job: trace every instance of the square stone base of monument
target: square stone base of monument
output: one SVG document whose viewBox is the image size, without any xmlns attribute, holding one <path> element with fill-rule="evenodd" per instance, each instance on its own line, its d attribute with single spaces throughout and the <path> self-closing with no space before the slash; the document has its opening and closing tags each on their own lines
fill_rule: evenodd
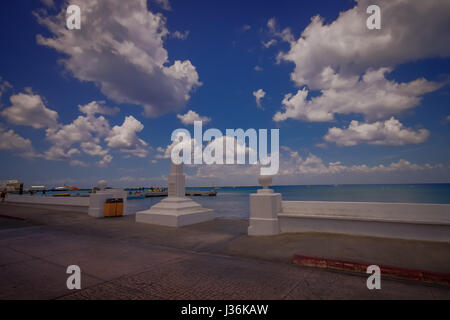
<svg viewBox="0 0 450 320">
<path fill-rule="evenodd" d="M 257 194 L 250 194 L 250 217 L 249 222 L 248 235 L 253 236 L 275 235 L 280 233 L 278 218 L 278 214 L 281 210 L 281 194 L 272 192 L 274 191 L 270 189 L 260 189 Z"/>
<path fill-rule="evenodd" d="M 136 213 L 136 222 L 173 227 L 180 227 L 210 221 L 215 219 L 215 212 L 211 209 L 203 208 L 201 205 L 188 198 L 169 197 L 163 200 L 148 210 L 142 211 Z"/>
</svg>

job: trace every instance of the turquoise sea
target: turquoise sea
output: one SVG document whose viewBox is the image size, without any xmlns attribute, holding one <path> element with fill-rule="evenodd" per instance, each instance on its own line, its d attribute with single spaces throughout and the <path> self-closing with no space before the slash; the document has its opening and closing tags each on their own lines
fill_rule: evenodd
<svg viewBox="0 0 450 320">
<path fill-rule="evenodd" d="M 275 191 L 282 194 L 283 200 L 298 201 L 330 201 L 353 202 L 380 202 L 403 203 L 427 203 L 450 204 L 450 184 L 407 184 L 405 185 L 329 185 L 276 186 L 272 187 Z M 215 189 L 218 193 L 216 197 L 193 197 L 194 200 L 202 204 L 204 207 L 213 208 L 219 217 L 234 219 L 248 219 L 249 213 L 249 194 L 254 193 L 260 187 L 222 187 Z M 145 199 L 129 200 L 129 205 L 134 210 L 144 210 L 157 203 L 164 198 L 147 198 Z M 197 188 L 193 187 L 187 189 L 198 190 L 208 190 L 212 188 Z"/>
</svg>

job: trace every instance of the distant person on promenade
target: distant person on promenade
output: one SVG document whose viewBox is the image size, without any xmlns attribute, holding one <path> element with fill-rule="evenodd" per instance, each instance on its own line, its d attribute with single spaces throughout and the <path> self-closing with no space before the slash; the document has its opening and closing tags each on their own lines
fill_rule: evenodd
<svg viewBox="0 0 450 320">
<path fill-rule="evenodd" d="M 30 189 L 29 192 L 29 193 L 32 197 L 34 195 L 34 191 Z"/>
<path fill-rule="evenodd" d="M 2 204 L 4 202 L 7 195 L 7 189 L 4 189 L 1 193 L 1 200 Z"/>
</svg>

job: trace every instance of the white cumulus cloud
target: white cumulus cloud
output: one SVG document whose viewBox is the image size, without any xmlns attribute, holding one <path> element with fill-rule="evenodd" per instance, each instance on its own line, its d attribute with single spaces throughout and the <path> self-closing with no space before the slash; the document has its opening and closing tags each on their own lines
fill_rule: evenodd
<svg viewBox="0 0 450 320">
<path fill-rule="evenodd" d="M 263 89 L 259 89 L 259 90 L 253 92 L 253 96 L 255 97 L 258 108 L 262 108 L 261 101 L 266 95 L 266 93 Z"/>
<path fill-rule="evenodd" d="M 105 106 L 105 101 L 93 101 L 89 103 L 83 106 L 84 105 L 79 105 L 79 111 L 89 116 L 92 116 L 97 114 L 108 115 L 114 115 L 118 113 L 120 111 L 118 107 L 113 108 Z"/>
<path fill-rule="evenodd" d="M 406 83 L 400 83 L 386 79 L 385 74 L 391 72 L 390 68 L 383 68 L 376 70 L 368 70 L 361 79 L 357 75 L 345 79 L 329 68 L 325 68 L 320 76 L 321 81 L 327 84 L 327 89 L 322 89 L 322 95 L 308 99 L 309 91 L 305 88 L 299 90 L 295 95 L 287 94 L 282 101 L 283 111 L 277 112 L 273 118 L 275 122 L 283 121 L 289 118 L 313 122 L 333 121 L 335 114 L 347 114 L 356 113 L 364 115 L 367 120 L 376 120 L 395 115 L 419 105 L 423 94 L 439 89 L 443 84 L 428 81 L 422 78 Z"/>
<path fill-rule="evenodd" d="M 196 112 L 192 110 L 190 110 L 185 114 L 184 115 L 178 114 L 177 116 L 178 120 L 179 118 L 183 124 L 187 125 L 194 124 L 195 121 L 201 121 L 204 123 L 210 122 L 211 120 L 211 118 L 205 116 L 201 116 Z"/>
<path fill-rule="evenodd" d="M 12 130 L 8 130 L 4 128 L 4 127 L 0 125 L 0 150 L 5 150 L 12 151 L 20 156 L 27 158 L 31 158 L 35 156 L 34 149 L 30 140 L 24 138 L 16 133 Z"/>
<path fill-rule="evenodd" d="M 376 31 L 370 30 L 366 27 L 367 7 L 373 3 L 369 0 L 358 0 L 355 7 L 340 14 L 336 20 L 328 24 L 324 24 L 324 19 L 316 15 L 297 40 L 291 41 L 291 49 L 286 53 L 281 53 L 278 59 L 295 63 L 295 69 L 291 76 L 297 85 L 307 85 L 312 89 L 320 89 L 324 86 L 320 76 L 323 70 L 330 67 L 334 70 L 338 70 L 343 77 L 362 74 L 369 68 L 379 69 L 385 67 L 393 67 L 401 63 L 415 61 L 419 59 L 450 56 L 450 22 L 448 18 L 450 14 L 450 2 L 437 0 L 422 1 L 418 0 L 380 0 L 376 3 L 381 7 L 382 23 L 381 29 Z"/>
<path fill-rule="evenodd" d="M 8 81 L 2 79 L 1 75 L 0 78 L 0 100 L 1 98 L 3 93 L 7 90 L 13 87 L 12 86 Z"/>
<path fill-rule="evenodd" d="M 46 26 L 52 34 L 48 37 L 37 35 L 37 42 L 64 54 L 61 60 L 64 67 L 78 80 L 95 82 L 105 95 L 116 102 L 143 105 L 146 116 L 155 117 L 165 113 L 174 112 L 182 109 L 190 98 L 190 94 L 195 87 L 201 85 L 196 69 L 189 60 L 169 62 L 167 50 L 163 46 L 165 37 L 169 34 L 164 16 L 148 11 L 147 0 L 132 0 L 128 1 L 116 0 L 80 0 L 76 3 L 81 7 L 82 17 L 81 30 L 74 32 L 65 28 L 66 6 L 55 16 L 50 15 L 44 11 L 36 14 L 40 24 Z M 159 2 L 168 5 L 168 0 Z"/>
<path fill-rule="evenodd" d="M 7 119 L 10 123 L 18 125 L 32 126 L 33 128 L 38 129 L 50 127 L 54 127 L 57 125 L 58 117 L 58 113 L 46 107 L 41 97 L 41 96 L 32 93 L 30 89 L 27 89 L 25 93 L 21 93 L 10 96 L 10 106 L 2 111 L 1 115 Z"/>
<path fill-rule="evenodd" d="M 154 0 L 159 6 L 165 10 L 169 10 L 168 11 L 172 10 L 171 7 L 169 0 Z"/>
<path fill-rule="evenodd" d="M 148 144 L 137 136 L 137 133 L 144 129 L 144 125 L 139 121 L 132 116 L 127 116 L 121 126 L 114 126 L 109 134 L 104 140 L 108 143 L 108 147 L 120 149 L 121 152 L 128 153 L 142 158 L 148 155 Z"/>
<path fill-rule="evenodd" d="M 398 120 L 392 117 L 388 120 L 371 123 L 360 123 L 354 119 L 347 128 L 342 129 L 335 127 L 329 129 L 328 132 L 324 138 L 324 140 L 342 146 L 353 146 L 361 143 L 365 143 L 377 145 L 382 145 L 397 146 L 409 144 L 416 144 L 423 143 L 430 135 L 429 131 L 425 129 L 414 130 L 409 128 L 405 128 Z"/>
</svg>

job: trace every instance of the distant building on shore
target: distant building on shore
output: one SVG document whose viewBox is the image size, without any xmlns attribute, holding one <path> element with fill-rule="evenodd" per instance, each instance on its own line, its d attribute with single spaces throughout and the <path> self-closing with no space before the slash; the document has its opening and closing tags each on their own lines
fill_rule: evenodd
<svg viewBox="0 0 450 320">
<path fill-rule="evenodd" d="M 4 181 L 0 181 L 0 190 L 4 190 L 5 189 L 9 192 L 20 192 L 20 190 L 23 190 L 23 183 L 22 183 L 17 180 L 6 180 Z"/>
</svg>

